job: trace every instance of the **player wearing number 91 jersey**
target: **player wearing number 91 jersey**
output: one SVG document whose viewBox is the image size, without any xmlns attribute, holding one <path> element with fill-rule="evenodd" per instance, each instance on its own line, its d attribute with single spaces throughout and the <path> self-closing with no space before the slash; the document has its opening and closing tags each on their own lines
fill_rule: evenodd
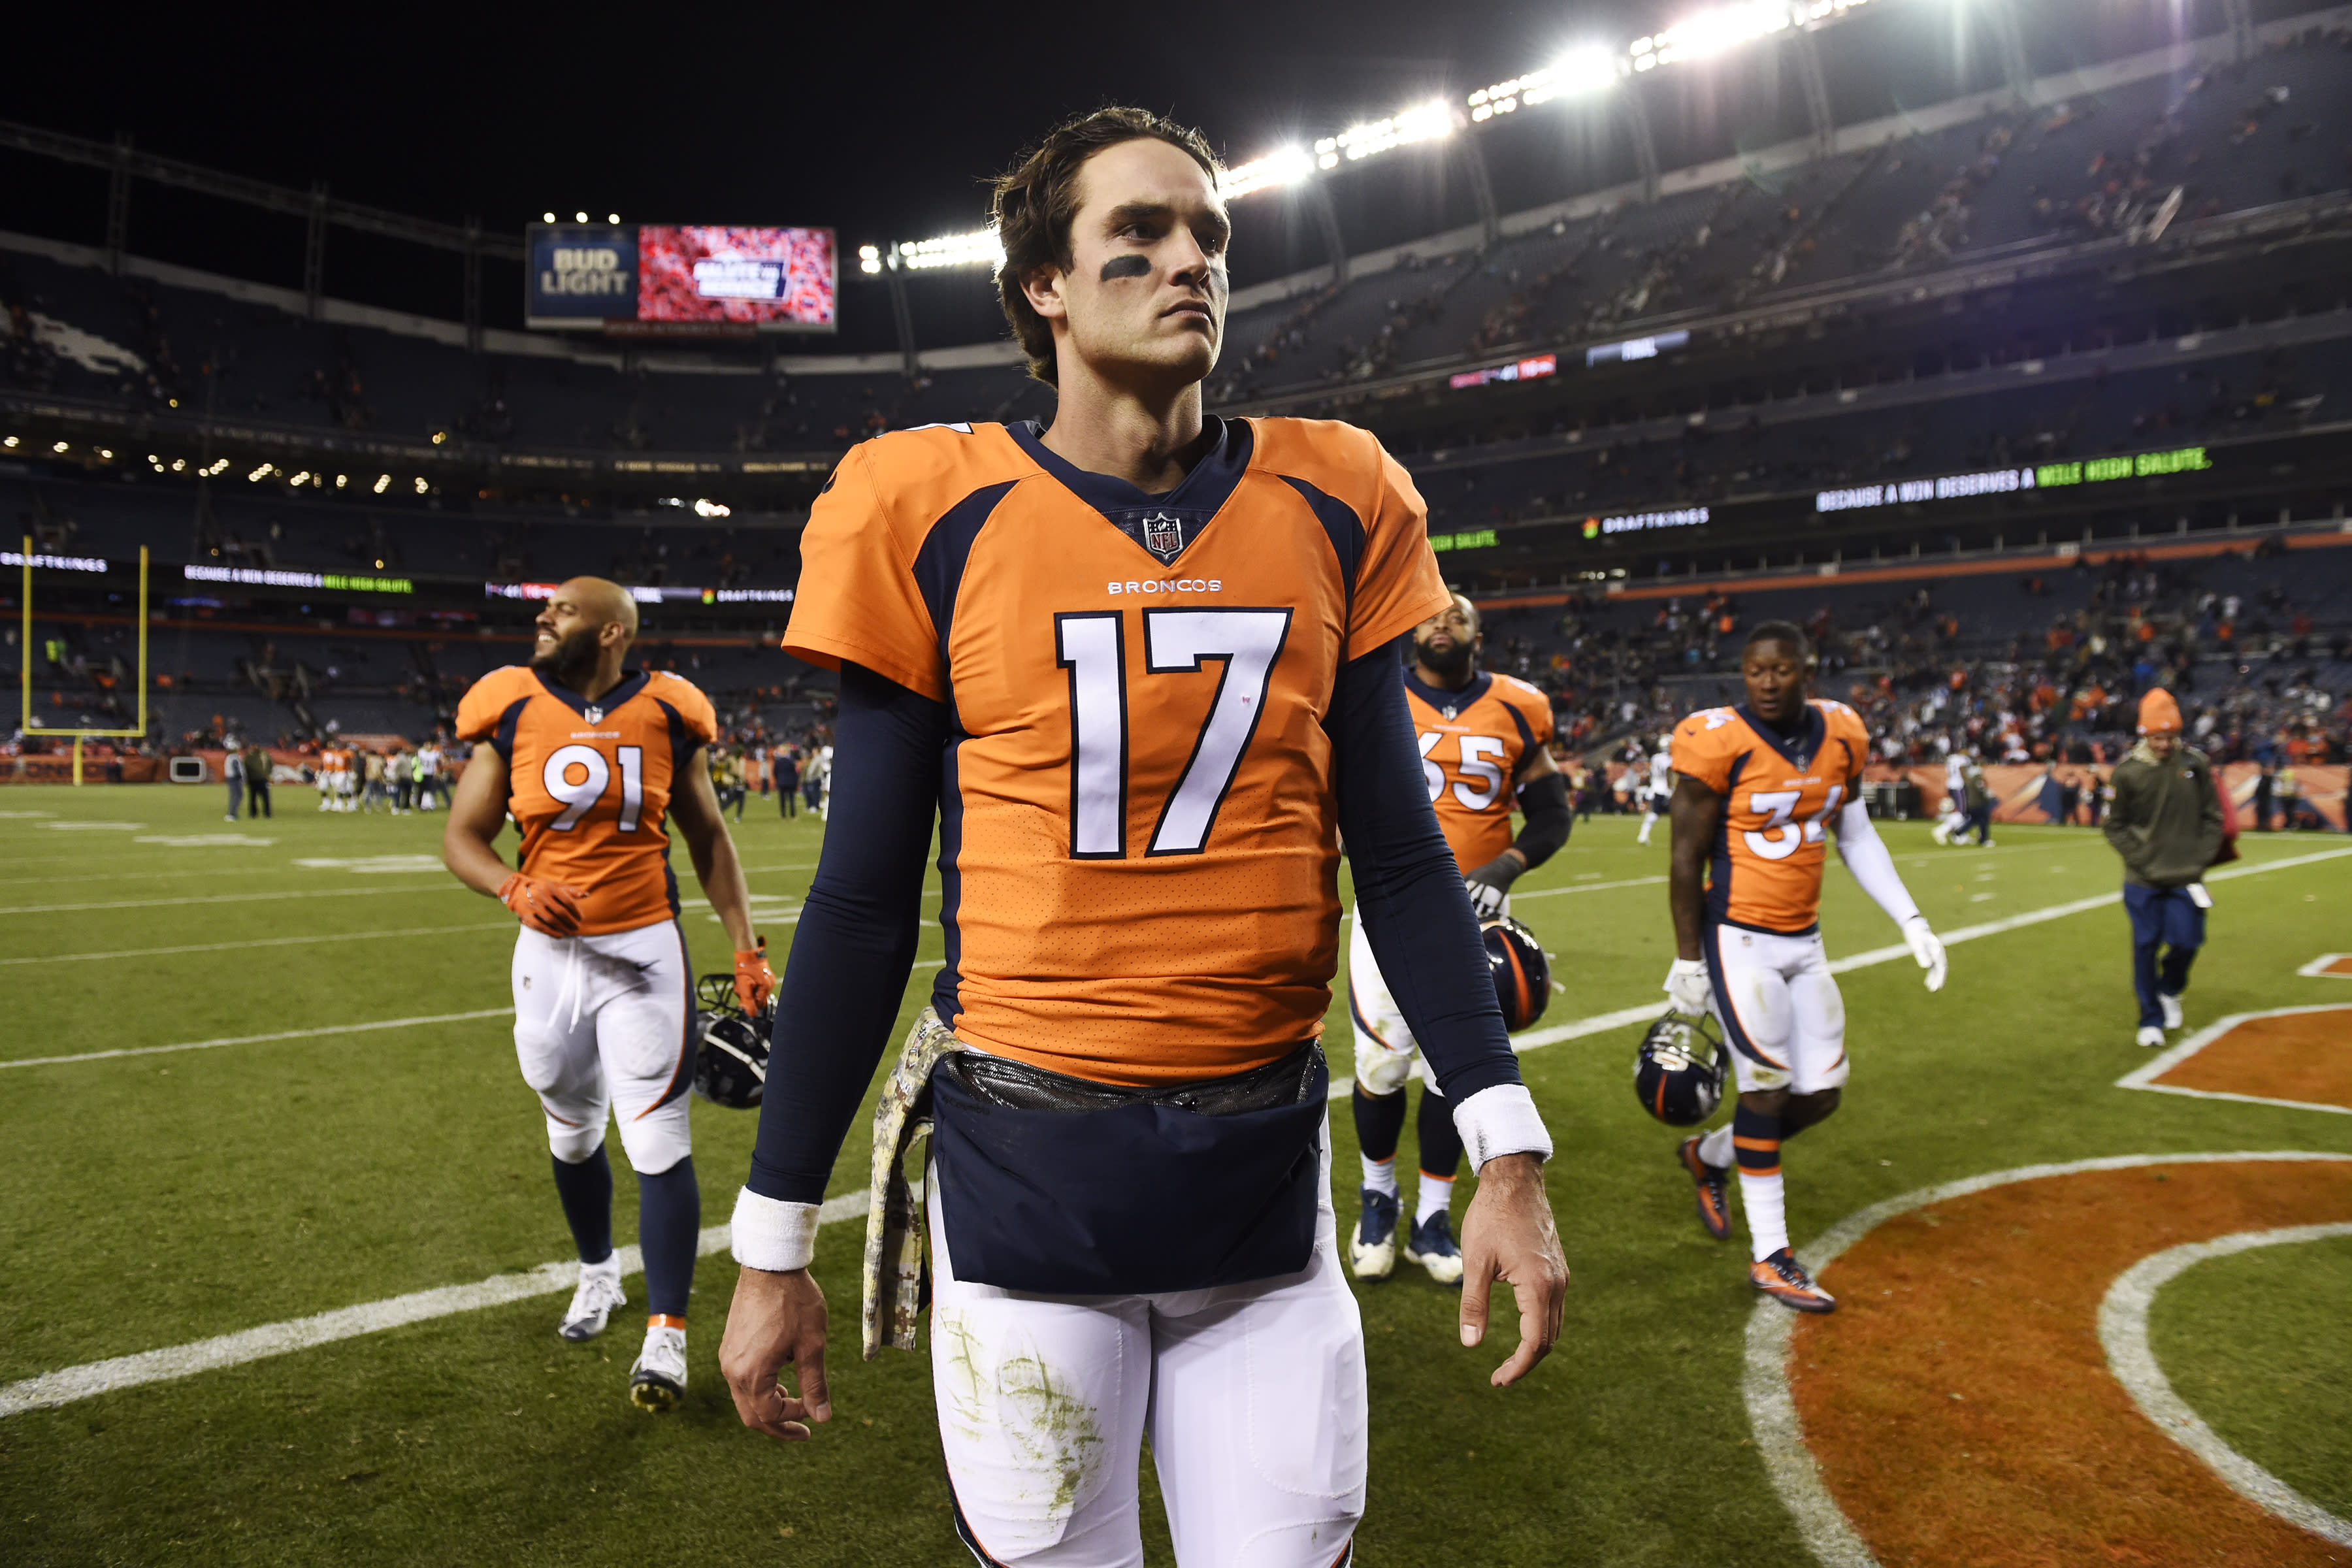
<svg viewBox="0 0 2352 1568">
<path fill-rule="evenodd" d="M 521 920 L 511 966 L 515 1045 L 524 1078 L 542 1103 L 559 1196 L 580 1253 L 581 1279 L 559 1331 L 567 1341 L 593 1338 L 624 1299 L 611 1231 L 612 1173 L 604 1147 L 607 1121 L 617 1114 L 624 1146 L 639 1180 L 640 1233 L 652 1318 L 631 1382 L 632 1399 L 649 1411 L 668 1408 L 685 1391 L 684 1323 L 698 1236 L 699 1210 L 686 1100 L 695 1063 L 691 977 L 666 823 L 675 818 L 714 910 L 737 947 L 738 989 L 746 1009 L 759 1011 L 772 983 L 752 931 L 742 870 L 720 821 L 703 752 L 718 729 L 709 701 L 677 676 L 625 668 L 637 617 L 628 592 L 600 579 L 580 578 L 559 586 L 540 616 L 533 663 L 494 670 L 469 688 L 458 709 L 457 733 L 476 745 L 452 802 L 443 857 L 462 881 L 505 902 Z M 492 847 L 509 813 L 522 833 L 518 867 L 511 872 Z"/>
</svg>

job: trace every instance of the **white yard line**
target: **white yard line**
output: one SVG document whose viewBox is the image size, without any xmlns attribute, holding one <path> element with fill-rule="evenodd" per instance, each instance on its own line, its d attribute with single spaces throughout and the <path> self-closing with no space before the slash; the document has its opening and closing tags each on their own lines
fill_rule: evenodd
<svg viewBox="0 0 2352 1568">
<path fill-rule="evenodd" d="M 184 1052 L 254 1043 L 311 1038 L 511 1016 L 511 1005 L 441 1015 L 423 1016 L 146 1047 L 120 1048 L 84 1053 L 0 1061 L 0 1070 Z"/>
<path fill-rule="evenodd" d="M 0 966 L 41 964 L 329 943 L 341 943 L 388 939 L 515 929 L 515 922 L 510 920 L 477 924 L 373 930 L 347 933 L 296 936 L 106 952 L 79 952 L 37 956 L 0 958 Z"/>
<path fill-rule="evenodd" d="M 0 1418 L 129 1388 L 194 1375 L 399 1326 L 568 1289 L 576 1282 L 576 1264 L 557 1261 L 518 1275 L 500 1275 L 473 1284 L 426 1290 L 173 1347 L 68 1368 L 0 1387 Z M 1748 1402 L 1774 1483 L 1799 1516 L 1800 1529 L 1825 1562 L 1871 1563 L 1822 1486 L 1799 1432 L 1786 1382 L 1787 1313 L 1765 1302 L 1750 1323 Z M 2085 1162 L 1977 1178 L 1893 1200 L 1850 1217 L 1804 1252 L 1816 1270 L 1882 1219 L 1929 1202 L 2034 1175 L 2146 1163 L 2271 1158 L 2343 1159 L 2344 1155 L 2187 1155 Z M 505 1016 L 507 1008 L 469 1013 L 106 1053 L 47 1060 L 67 1061 Z M 1512 1043 L 1521 1052 L 1646 1020 L 1662 1009 L 1653 1003 L 1522 1035 Z M 2110 894 L 1947 934 L 1947 944 L 2116 902 Z M 2228 869 L 2207 879 L 2248 875 L 2352 855 L 2351 847 Z M 821 1226 L 866 1215 L 867 1195 L 854 1192 L 827 1200 L 819 1212 Z M 1848 969 L 1909 956 L 1900 946 L 1843 960 Z M 707 1256 L 728 1247 L 727 1226 L 703 1230 L 698 1251 Z M 624 1271 L 641 1268 L 635 1248 L 623 1248 Z M 1759 1410 L 1759 1399 L 1780 1405 L 1778 1410 Z"/>
<path fill-rule="evenodd" d="M 438 884 L 414 888 L 379 885 L 358 888 L 294 890 L 11 907 L 0 907 L 0 917 L 142 908 L 180 907 L 248 902 L 268 902 L 301 899 L 366 897 L 473 890 L 451 879 Z"/>
<path fill-rule="evenodd" d="M 471 1284 L 428 1289 L 161 1350 L 110 1359 L 34 1377 L 0 1388 L 0 1418 L 33 1410 L 54 1407 L 105 1393 L 173 1380 L 322 1345 L 395 1327 L 537 1297 L 566 1293 L 577 1284 L 578 1263 L 559 1260 L 517 1274 L 497 1275 Z M 819 1210 L 820 1225 L 865 1216 L 868 1204 L 865 1193 L 831 1200 Z M 700 1231 L 697 1253 L 705 1256 L 728 1249 L 730 1226 L 721 1224 Z M 640 1250 L 633 1246 L 616 1249 L 624 1275 L 642 1272 Z"/>
</svg>

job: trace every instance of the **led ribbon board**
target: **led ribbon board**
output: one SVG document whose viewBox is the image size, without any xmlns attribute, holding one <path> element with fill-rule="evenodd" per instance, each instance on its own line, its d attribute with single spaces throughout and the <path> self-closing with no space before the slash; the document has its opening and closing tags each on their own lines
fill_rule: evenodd
<svg viewBox="0 0 2352 1568">
<path fill-rule="evenodd" d="M 1816 511 L 1822 513 L 1960 499 L 2201 470 L 2214 466 L 2206 447 L 2195 447 L 2155 452 L 1958 474 L 1825 490 L 1816 494 Z"/>
</svg>

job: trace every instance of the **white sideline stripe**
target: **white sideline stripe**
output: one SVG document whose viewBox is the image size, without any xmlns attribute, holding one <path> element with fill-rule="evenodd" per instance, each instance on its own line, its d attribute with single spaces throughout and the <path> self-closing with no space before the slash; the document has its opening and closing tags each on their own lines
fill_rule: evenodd
<svg viewBox="0 0 2352 1568">
<path fill-rule="evenodd" d="M 284 937 L 211 943 L 156 947 L 147 949 L 58 954 L 42 956 L 0 958 L 0 965 L 24 965 L 131 958 L 335 942 L 339 943 L 375 940 L 514 929 L 513 921 L 483 923 L 366 931 L 350 933 Z"/>
<path fill-rule="evenodd" d="M 1830 1494 L 1804 1439 L 1788 1377 L 1788 1351 L 1797 1315 L 1768 1300 L 1759 1300 L 1747 1328 L 1743 1396 L 1758 1447 L 1770 1480 L 1809 1549 L 1826 1568 L 1878 1568 L 1877 1562 Z M 1863 1237 L 1887 1220 L 1919 1208 L 2003 1185 L 2081 1173 L 2130 1169 L 2155 1165 L 2268 1162 L 2352 1162 L 2352 1154 L 2305 1150 L 2115 1156 L 2027 1166 L 1964 1179 L 1901 1194 L 1849 1215 L 1798 1251 L 1799 1259 L 1818 1276 Z"/>
<path fill-rule="evenodd" d="M 572 1289 L 579 1277 L 576 1261 L 550 1262 L 520 1273 L 499 1275 L 470 1284 L 429 1289 L 160 1350 L 110 1359 L 43 1374 L 0 1388 L 0 1417 L 58 1406 L 106 1393 L 194 1375 L 417 1322 Z M 820 1226 L 866 1215 L 867 1196 L 859 1192 L 827 1201 L 819 1210 Z M 699 1232 L 697 1255 L 709 1256 L 730 1247 L 730 1226 L 722 1224 Z M 631 1246 L 616 1249 L 624 1276 L 643 1271 L 640 1248 Z"/>
<path fill-rule="evenodd" d="M 452 879 L 440 885 L 412 888 L 382 885 L 361 888 L 296 890 L 57 904 L 39 906 L 0 907 L 0 916 L 22 915 L 162 907 L 175 907 L 247 902 L 273 902 L 289 900 L 397 895 L 473 890 Z"/>
<path fill-rule="evenodd" d="M 1665 1011 L 1663 999 L 1511 1037 L 1514 1052 L 1520 1053 L 1653 1020 Z M 2120 903 L 2121 894 L 2109 892 L 1939 934 L 1946 947 Z M 1829 963 L 1831 973 L 1841 973 L 1912 957 L 1906 945 L 1895 944 L 1851 954 Z M 2212 874 L 2207 880 L 2248 875 L 2352 855 L 2351 847 L 2231 868 Z M 1334 1100 L 1348 1097 L 1354 1081 L 1352 1073 L 1341 1078 L 1336 1074 L 1328 1097 Z M 1416 1056 L 1412 1075 L 1425 1079 L 1425 1063 Z"/>
<path fill-rule="evenodd" d="M 2342 1013 L 2352 1020 L 2352 1005 L 2338 1003 L 2252 1011 L 2227 1016 L 2198 1031 L 2148 1062 L 2116 1080 L 2115 1087 L 2201 1099 L 2229 1100 L 2347 1115 L 2352 1115 L 2352 1108 L 2321 1102 L 2311 1102 L 2225 1091 L 2202 1089 L 2156 1082 L 2157 1079 L 2213 1043 L 2242 1023 L 2263 1018 L 2321 1013 Z"/>
<path fill-rule="evenodd" d="M 1669 881 L 1666 876 L 1650 876 L 1633 879 L 1556 887 L 1511 894 L 1514 902 L 1526 900 L 1627 888 L 1661 885 Z"/>
<path fill-rule="evenodd" d="M 2243 1232 L 2179 1247 L 2146 1258 L 2117 1279 L 2102 1300 L 2098 1318 L 2099 1335 L 2110 1372 L 2158 1429 L 2211 1468 L 2233 1491 L 2285 1521 L 2342 1545 L 2352 1546 L 2352 1523 L 2302 1496 L 2282 1479 L 2232 1448 L 2178 1395 L 2158 1363 L 2148 1340 L 2147 1318 L 2157 1290 L 2198 1262 L 2263 1247 L 2352 1237 L 2352 1224 L 2337 1223 Z"/>
<path fill-rule="evenodd" d="M 207 1049 L 237 1045 L 324 1037 L 511 1016 L 510 1005 L 494 1008 L 325 1026 L 139 1047 L 118 1048 L 93 1052 L 0 1061 L 0 1070 Z"/>
</svg>

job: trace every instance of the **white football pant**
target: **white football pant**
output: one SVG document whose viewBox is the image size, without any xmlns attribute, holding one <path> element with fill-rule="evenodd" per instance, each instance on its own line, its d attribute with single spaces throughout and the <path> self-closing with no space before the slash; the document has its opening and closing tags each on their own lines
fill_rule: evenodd
<svg viewBox="0 0 2352 1568">
<path fill-rule="evenodd" d="M 675 921 L 667 921 L 623 932 L 557 940 L 525 927 L 519 931 L 512 964 L 516 1047 L 523 1078 L 541 1099 L 553 1155 L 572 1164 L 590 1157 L 604 1140 L 607 1116 L 617 1116 L 629 1164 L 640 1173 L 658 1174 L 692 1152 L 688 1104 L 695 1058 L 690 969 L 682 931 Z"/>
<path fill-rule="evenodd" d="M 1356 1078 L 1367 1094 L 1380 1099 L 1402 1089 L 1412 1077 L 1418 1054 L 1418 1044 L 1382 978 L 1358 910 L 1351 910 L 1348 984 L 1354 1037 Z M 1424 1069 L 1424 1088 L 1433 1095 L 1440 1092 Z M 1499 909 L 1504 917 L 1511 912 L 1507 896 Z"/>
<path fill-rule="evenodd" d="M 1717 1019 L 1732 1049 L 1738 1088 L 1743 1093 L 1784 1089 L 1801 1096 L 1844 1085 L 1850 1070 L 1843 1042 L 1844 1016 L 1842 995 L 1831 972 L 1819 931 L 1801 936 L 1754 931 L 1726 924 L 1710 924 L 1703 935 Z"/>
<path fill-rule="evenodd" d="M 936 1168 L 930 1184 L 931 1342 L 940 1429 L 957 1509 L 988 1562 L 1052 1568 L 1141 1568 L 1139 1510 L 1139 1447 L 1149 1436 L 1180 1568 L 1328 1568 L 1343 1560 L 1363 1510 L 1367 1465 L 1367 1388 L 1361 1320 L 1339 1263 L 1328 1184 L 1328 1121 L 1314 1257 L 1303 1273 L 1194 1291 L 1126 1297 L 1050 1298 L 957 1280 L 949 1252 Z"/>
</svg>

